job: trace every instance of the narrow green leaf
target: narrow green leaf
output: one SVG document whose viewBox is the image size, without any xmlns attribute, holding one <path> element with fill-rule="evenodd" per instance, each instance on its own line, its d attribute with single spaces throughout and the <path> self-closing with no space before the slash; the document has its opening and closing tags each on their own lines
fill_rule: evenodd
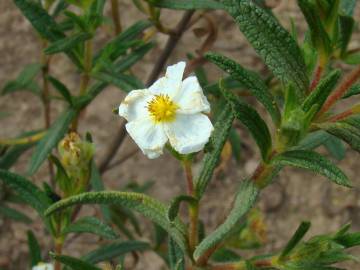
<svg viewBox="0 0 360 270">
<path fill-rule="evenodd" d="M 332 135 L 328 134 L 330 136 L 328 140 L 324 143 L 324 145 L 328 152 L 336 159 L 340 161 L 341 160 L 345 158 L 346 149 L 342 141 L 336 137 Z"/>
<path fill-rule="evenodd" d="M 345 99 L 350 97 L 356 95 L 360 94 L 360 84 L 355 84 L 351 86 L 347 92 L 346 92 L 342 98 Z"/>
<path fill-rule="evenodd" d="M 29 217 L 15 209 L 8 207 L 4 205 L 0 205 L 0 216 L 11 219 L 15 221 L 22 222 L 28 224 L 32 222 L 32 221 Z"/>
<path fill-rule="evenodd" d="M 259 192 L 259 190 L 253 182 L 248 180 L 241 181 L 241 183 L 238 190 L 233 207 L 223 224 L 222 224 L 213 232 L 202 240 L 196 248 L 194 252 L 194 257 L 196 261 L 207 251 L 218 244 L 226 238 L 234 227 L 238 224 L 239 220 L 250 210 L 255 203 Z"/>
<path fill-rule="evenodd" d="M 159 225 L 169 233 L 183 250 L 186 251 L 185 229 L 184 225 L 177 219 L 172 223 L 169 222 L 167 218 L 167 207 L 160 202 L 146 195 L 140 193 L 107 191 L 103 191 L 101 192 L 93 192 L 85 193 L 62 200 L 54 204 L 46 211 L 46 215 L 49 215 L 57 211 L 73 205 L 84 204 L 108 204 L 119 205 L 133 209 L 139 212 L 151 220 Z"/>
<path fill-rule="evenodd" d="M 342 245 L 347 248 L 355 247 L 360 245 L 360 232 L 356 232 L 354 233 L 347 233 L 343 235 L 338 236 L 334 239 L 337 243 Z"/>
<path fill-rule="evenodd" d="M 55 78 L 51 76 L 50 76 L 47 78 L 49 81 L 63 98 L 71 105 L 72 103 L 72 97 L 69 89 L 61 82 Z"/>
<path fill-rule="evenodd" d="M 89 263 L 84 261 L 70 256 L 60 255 L 51 254 L 51 257 L 57 261 L 61 262 L 62 264 L 67 266 L 71 268 L 73 270 L 101 270 L 101 268 L 96 267 Z"/>
<path fill-rule="evenodd" d="M 350 16 L 346 16 L 340 15 L 339 18 L 340 33 L 339 34 L 339 46 L 341 50 L 341 55 L 344 56 L 346 55 L 346 50 L 347 52 L 348 45 L 351 39 L 355 24 L 355 20 L 351 17 Z"/>
<path fill-rule="evenodd" d="M 42 37 L 52 42 L 65 38 L 65 34 L 61 30 L 56 22 L 39 4 L 29 0 L 13 0 L 15 4 L 20 10 L 22 13 L 29 21 L 32 25 Z M 83 68 L 77 56 L 72 52 L 67 52 L 67 54 L 72 61 L 78 66 L 76 67 Z"/>
<path fill-rule="evenodd" d="M 123 91 L 127 93 L 128 93 L 132 90 L 136 89 L 140 89 L 144 88 L 144 85 L 135 77 L 131 75 L 123 74 L 116 74 L 101 72 L 96 73 L 91 76 L 99 80 L 108 84 L 112 84 L 114 85 Z"/>
<path fill-rule="evenodd" d="M 238 120 L 248 129 L 252 136 L 255 140 L 260 150 L 263 160 L 266 160 L 271 150 L 272 146 L 272 142 L 270 132 L 264 120 L 260 116 L 255 109 L 246 103 L 240 100 L 240 99 L 230 92 L 225 90 L 224 95 L 227 100 L 232 106 L 233 113 Z"/>
<path fill-rule="evenodd" d="M 15 191 L 16 191 L 18 195 L 21 199 L 25 201 L 33 208 L 42 216 L 47 207 L 49 207 L 51 203 L 49 199 L 43 191 L 42 191 L 36 186 L 27 179 L 17 174 L 4 170 L 0 169 L 0 178 L 4 183 Z"/>
<path fill-rule="evenodd" d="M 127 253 L 135 251 L 142 251 L 150 249 L 150 245 L 148 243 L 140 241 L 120 241 L 122 242 L 117 242 L 102 246 L 99 248 L 89 253 L 82 257 L 83 260 L 90 263 L 95 264 L 104 261 L 108 261 L 120 256 L 121 256 Z"/>
<path fill-rule="evenodd" d="M 302 109 L 306 112 L 310 110 L 314 105 L 318 105 L 318 111 L 320 110 L 328 97 L 336 85 L 341 75 L 341 71 L 339 70 L 334 70 L 328 74 L 325 78 L 321 80 L 317 86 L 305 100 L 302 105 Z"/>
<path fill-rule="evenodd" d="M 235 19 L 241 30 L 272 72 L 282 81 L 294 83 L 298 92 L 298 95 L 301 99 L 309 85 L 309 80 L 307 75 L 305 63 L 300 49 L 290 33 L 285 30 L 274 17 L 265 10 L 248 1 L 228 0 L 222 0 L 227 10 Z"/>
<path fill-rule="evenodd" d="M 210 61 L 218 66 L 222 69 L 230 74 L 234 78 L 240 81 L 263 105 L 267 110 L 271 116 L 273 120 L 276 125 L 280 124 L 281 115 L 278 106 L 277 106 L 274 98 L 270 92 L 266 85 L 258 74 L 244 68 L 239 64 L 229 58 L 226 57 L 219 54 L 212 53 L 208 53 L 205 57 Z"/>
<path fill-rule="evenodd" d="M 150 0 L 150 2 L 152 2 L 154 6 L 162 8 L 175 9 L 185 10 L 202 9 L 223 9 L 224 7 L 222 4 L 214 0 Z"/>
<path fill-rule="evenodd" d="M 30 258 L 30 268 L 37 265 L 38 263 L 43 261 L 42 258 L 41 253 L 41 249 L 39 244 L 35 236 L 32 231 L 28 230 L 27 233 L 28 246 Z"/>
<path fill-rule="evenodd" d="M 0 168 L 3 169 L 9 169 L 13 166 L 23 153 L 35 145 L 32 143 L 30 144 L 20 145 L 16 145 L 9 148 L 4 155 L 0 156 Z"/>
<path fill-rule="evenodd" d="M 230 90 L 235 89 L 243 89 L 244 87 L 244 85 L 234 78 L 230 76 L 223 79 L 222 80 L 223 84 L 225 88 Z M 207 94 L 211 94 L 217 97 L 221 97 L 222 95 L 220 87 L 218 82 L 214 83 L 212 83 L 205 86 L 203 89 L 206 95 Z"/>
<path fill-rule="evenodd" d="M 74 49 L 77 45 L 81 44 L 92 37 L 92 35 L 88 33 L 80 32 L 68 37 L 61 39 L 58 40 L 50 44 L 44 51 L 44 53 L 49 55 L 67 51 Z"/>
<path fill-rule="evenodd" d="M 118 237 L 116 233 L 112 230 L 112 228 L 98 219 L 94 217 L 83 217 L 65 228 L 62 233 L 65 235 L 69 233 L 90 233 L 95 234 L 108 239 L 115 239 Z"/>
<path fill-rule="evenodd" d="M 297 146 L 292 149 L 294 150 L 311 150 L 316 148 L 324 144 L 330 139 L 331 135 L 326 132 L 322 130 L 318 130 L 320 131 L 313 132 L 309 134 L 302 140 L 300 142 Z"/>
<path fill-rule="evenodd" d="M 104 184 L 102 180 L 101 176 L 95 162 L 94 163 L 94 159 L 91 164 L 91 171 L 90 182 L 93 190 L 96 191 L 103 191 L 104 189 Z M 100 207 L 103 217 L 107 223 L 110 223 L 111 221 L 111 216 L 110 209 L 108 205 L 100 205 Z"/>
<path fill-rule="evenodd" d="M 312 151 L 300 150 L 295 150 L 282 153 L 272 158 L 271 163 L 275 165 L 286 166 L 286 165 L 291 166 L 307 169 L 314 172 L 322 175 L 328 178 L 337 184 L 342 185 L 347 187 L 351 187 L 351 183 L 345 174 L 335 165 L 324 157 L 317 153 Z"/>
<path fill-rule="evenodd" d="M 348 16 L 352 16 L 354 12 L 356 6 L 357 0 L 341 0 L 340 3 L 340 9 L 341 13 Z"/>
<path fill-rule="evenodd" d="M 74 109 L 70 109 L 66 111 L 55 121 L 46 134 L 37 144 L 34 152 L 31 158 L 28 170 L 28 175 L 32 175 L 36 172 L 43 162 L 47 159 L 50 154 L 52 150 L 64 136 L 67 131 L 70 124 L 76 115 L 76 111 Z"/>
<path fill-rule="evenodd" d="M 297 245 L 303 238 L 310 228 L 311 224 L 310 222 L 302 222 L 299 226 L 294 234 L 285 247 L 281 253 L 279 258 L 280 260 L 286 257 Z"/>
<path fill-rule="evenodd" d="M 229 138 L 232 148 L 232 152 L 233 156 L 237 162 L 240 162 L 242 149 L 242 141 L 239 134 L 238 133 L 235 128 L 232 128 L 230 131 Z"/>
<path fill-rule="evenodd" d="M 313 1 L 305 0 L 298 0 L 298 4 L 309 26 L 311 35 L 311 40 L 314 47 L 318 49 L 323 53 L 329 54 L 331 49 L 331 42 L 329 37 L 324 27 L 321 19 L 319 15 L 317 10 L 316 5 Z"/>
<path fill-rule="evenodd" d="M 34 80 L 36 76 L 40 71 L 43 65 L 39 64 L 35 63 L 36 64 L 30 64 L 25 66 L 21 72 L 17 77 L 15 80 L 12 80 L 6 83 L 2 90 L 1 94 L 3 95 L 15 92 L 16 91 L 23 91 L 21 90 L 27 91 L 25 90 L 32 92 L 37 95 L 39 95 L 40 91 L 39 87 Z"/>
<path fill-rule="evenodd" d="M 174 240 L 170 237 L 169 236 L 168 248 L 169 266 L 170 270 L 185 270 L 185 262 L 184 255 L 182 251 L 178 246 Z"/>
<path fill-rule="evenodd" d="M 204 194 L 205 190 L 211 179 L 214 171 L 220 159 L 221 152 L 228 137 L 234 118 L 231 108 L 228 104 L 223 110 L 215 124 L 213 133 L 209 141 L 211 142 L 209 143 L 211 150 L 207 151 L 203 159 L 203 166 L 199 176 L 195 182 L 195 186 L 197 198 L 201 198 Z"/>
<path fill-rule="evenodd" d="M 198 200 L 195 198 L 191 196 L 185 195 L 180 195 L 176 197 L 171 201 L 168 211 L 168 217 L 170 221 L 172 221 L 177 217 L 179 210 L 181 202 L 186 202 L 190 204 L 190 205 L 194 205 L 198 203 Z"/>
<path fill-rule="evenodd" d="M 241 256 L 236 253 L 236 252 L 226 248 L 223 248 L 216 250 L 212 255 L 210 259 L 211 259 L 211 261 L 218 263 L 226 263 L 239 261 L 241 260 Z"/>
</svg>

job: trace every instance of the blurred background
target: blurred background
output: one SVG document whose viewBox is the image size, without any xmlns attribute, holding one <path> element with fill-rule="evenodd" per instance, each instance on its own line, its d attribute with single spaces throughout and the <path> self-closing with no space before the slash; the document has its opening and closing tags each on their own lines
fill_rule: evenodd
<svg viewBox="0 0 360 270">
<path fill-rule="evenodd" d="M 349 149 L 335 157 L 329 154 L 327 149 L 320 148 L 321 153 L 325 153 L 341 167 L 356 186 L 352 190 L 336 186 L 323 178 L 304 171 L 287 168 L 282 171 L 277 182 L 262 193 L 259 206 L 264 218 L 261 222 L 261 240 L 264 244 L 262 251 L 273 251 L 279 249 L 286 243 L 299 223 L 304 220 L 310 220 L 313 224 L 310 235 L 334 231 L 347 222 L 351 222 L 354 230 L 360 230 L 360 177 L 359 154 Z M 147 192 L 160 200 L 167 202 L 175 195 L 185 190 L 183 171 L 178 162 L 167 153 L 156 160 L 148 160 L 138 149 L 128 136 L 116 154 L 113 163 L 102 176 L 107 189 L 118 189 L 133 181 L 141 185 L 149 182 L 153 183 Z M 221 163 L 204 199 L 200 215 L 209 230 L 217 225 L 223 218 L 232 200 L 232 196 L 239 180 L 252 173 L 260 158 L 253 141 L 240 125 L 238 130 L 241 140 L 240 154 L 237 160 L 232 157 L 230 147 L 225 148 Z M 25 65 L 39 61 L 41 46 L 39 38 L 28 22 L 20 13 L 11 0 L 1 0 L 0 5 L 0 90 L 7 81 L 15 78 Z M 113 86 L 108 86 L 87 109 L 82 117 L 79 128 L 80 133 L 91 132 L 96 146 L 96 161 L 100 162 L 123 120 L 112 112 L 120 103 L 125 93 Z M 26 91 L 0 96 L 0 138 L 14 137 L 21 132 L 43 128 L 43 109 L 40 99 Z M 217 37 L 211 49 L 234 58 L 245 67 L 268 74 L 267 70 L 252 48 L 248 44 L 230 16 L 221 11 L 207 13 L 217 31 Z M 26 269 L 28 252 L 26 234 L 29 225 L 7 219 L 0 215 L 0 266 L 9 269 Z M 168 65 L 187 59 L 187 53 L 195 54 L 206 37 L 200 34 L 202 27 L 207 27 L 207 22 L 200 21 L 184 34 L 168 61 Z M 303 37 L 306 25 L 295 1 L 276 0 L 267 3 L 286 28 L 290 30 L 291 18 L 295 21 L 300 37 Z M 58 54 L 51 59 L 51 73 L 62 80 L 71 89 L 75 90 L 79 82 L 79 77 L 74 68 L 66 57 Z M 133 72 L 145 82 L 154 67 L 157 58 L 164 48 L 168 37 L 162 33 L 154 36 L 156 46 L 144 59 L 134 66 Z M 94 248 L 100 242 L 97 236 L 83 235 L 68 242 L 64 249 L 65 254 L 78 256 Z M 125 28 L 144 16 L 135 8 L 130 0 L 122 0 L 120 4 L 121 23 Z M 34 220 L 30 225 L 46 251 L 51 249 L 51 239 L 47 237 L 44 228 L 32 210 L 27 210 L 28 215 Z M 161 269 L 164 262 L 152 252 L 146 252 L 144 256 L 137 265 L 137 269 Z M 161 14 L 164 24 L 171 28 L 175 27 L 182 16 L 182 11 L 166 11 Z M 100 46 L 113 35 L 113 29 L 104 27 L 97 35 L 95 46 Z M 12 169 L 20 174 L 24 173 L 31 154 L 29 150 Z M 211 64 L 205 64 L 205 69 L 214 83 L 222 76 L 219 70 Z M 41 182 L 48 177 L 47 167 L 43 166 L 33 178 L 33 182 Z M 65 104 L 59 101 L 52 102 L 51 118 L 55 119 Z M 349 47 L 360 47 L 360 33 L 358 27 Z M 96 215 L 99 210 L 95 207 L 87 206 L 82 211 L 88 215 Z M 145 228 L 150 224 L 141 218 L 141 227 Z M 360 5 L 357 6 L 355 18 L 360 18 Z M 201 164 L 196 163 L 194 170 L 196 175 Z M 110 5 L 106 5 L 106 12 L 110 14 Z M 360 255 L 360 249 L 353 252 Z M 147 238 L 146 234 L 141 237 Z"/>
</svg>

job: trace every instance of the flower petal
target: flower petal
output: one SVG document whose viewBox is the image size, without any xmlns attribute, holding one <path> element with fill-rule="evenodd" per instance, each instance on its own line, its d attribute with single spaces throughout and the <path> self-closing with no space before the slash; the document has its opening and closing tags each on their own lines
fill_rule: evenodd
<svg viewBox="0 0 360 270">
<path fill-rule="evenodd" d="M 128 121 L 134 121 L 148 116 L 149 114 L 148 110 L 147 109 L 147 104 L 153 97 L 153 95 L 146 89 L 142 90 L 134 90 L 129 93 L 120 105 L 119 108 L 119 115 L 123 117 Z"/>
<path fill-rule="evenodd" d="M 197 114 L 185 115 L 179 114 L 174 122 L 164 124 L 165 132 L 169 139 L 171 145 L 175 150 L 181 154 L 187 154 L 195 152 L 202 150 L 205 145 L 208 141 L 210 136 L 213 129 L 213 126 L 208 117 L 203 114 L 199 113 Z"/>
<path fill-rule="evenodd" d="M 165 76 L 157 80 L 149 89 L 150 92 L 155 95 L 164 94 L 165 96 L 165 94 L 172 98 L 177 95 L 181 87 L 182 83 L 182 79 L 186 64 L 185 62 L 180 62 L 176 64 L 168 67 Z"/>
<path fill-rule="evenodd" d="M 138 120 L 130 122 L 126 124 L 126 130 L 142 151 L 148 158 L 153 159 L 159 157 L 163 152 L 163 148 L 168 139 L 164 131 L 163 125 L 159 124 L 155 124 L 149 117 Z"/>
<path fill-rule="evenodd" d="M 174 99 L 175 103 L 181 108 L 177 111 L 184 114 L 192 114 L 201 112 L 210 113 L 210 105 L 206 97 L 203 93 L 203 91 L 196 77 L 192 76 L 185 79 L 182 84 L 181 89 L 177 95 Z"/>
</svg>

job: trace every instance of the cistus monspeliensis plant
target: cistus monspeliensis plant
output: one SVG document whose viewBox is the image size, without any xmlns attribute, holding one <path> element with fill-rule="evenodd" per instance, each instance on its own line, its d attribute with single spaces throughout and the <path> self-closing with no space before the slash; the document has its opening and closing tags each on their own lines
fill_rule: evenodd
<svg viewBox="0 0 360 270">
<path fill-rule="evenodd" d="M 351 261 L 352 269 L 360 269 L 357 257 L 349 249 L 360 245 L 360 232 L 352 232 L 348 223 L 337 231 L 320 235 L 304 238 L 310 227 L 310 222 L 304 221 L 296 228 L 287 228 L 294 233 L 284 246 L 264 253 L 258 250 L 249 253 L 242 250 L 261 248 L 267 241 L 267 228 L 272 224 L 265 224 L 264 215 L 257 206 L 260 194 L 267 191 L 267 187 L 277 182 L 280 171 L 289 166 L 311 171 L 328 179 L 335 185 L 354 188 L 350 180 L 336 164 L 316 149 L 324 145 L 335 158 L 341 159 L 344 153 L 343 143 L 360 152 L 360 105 L 354 97 L 360 93 L 360 49 L 349 46 L 356 28 L 356 0 L 297 0 L 298 8 L 307 24 L 305 35 L 301 35 L 294 20 L 289 31 L 282 25 L 264 0 L 108 0 L 12 0 L 37 33 L 42 48 L 39 62 L 26 65 L 18 77 L 4 84 L 2 96 L 21 90 L 29 91 L 38 97 L 44 109 L 44 125 L 42 129 L 20 134 L 15 138 L 1 138 L 0 175 L 2 191 L 0 213 L 21 222 L 32 222 L 26 213 L 11 207 L 12 203 L 25 204 L 36 210 L 52 242 L 51 250 L 43 248 L 32 230 L 27 231 L 29 250 L 29 269 L 64 269 L 83 270 L 138 269 L 145 252 L 151 250 L 164 262 L 162 269 L 181 270 L 247 270 L 266 269 L 289 270 L 327 270 L 346 269 L 345 261 Z M 153 160 L 163 154 L 175 160 L 184 170 L 186 189 L 166 203 L 146 194 L 151 185 L 161 185 L 157 182 L 140 185 L 134 182 L 122 183 L 121 190 L 108 190 L 102 176 L 107 170 L 117 168 L 122 162 L 111 162 L 128 133 L 145 157 Z M 242 166 L 242 162 L 223 164 L 231 153 L 238 160 L 243 145 L 238 129 L 251 135 L 260 153 L 258 164 L 253 173 L 237 178 L 230 176 L 238 187 L 228 196 L 233 198 L 230 209 L 223 211 L 224 217 L 218 225 L 210 230 L 201 217 L 203 198 L 218 168 L 225 172 L 229 166 Z M 119 122 L 124 118 L 121 128 L 108 131 L 114 138 L 101 160 L 96 158 L 98 149 L 89 132 L 81 134 L 79 126 L 93 100 L 111 84 L 125 92 L 123 100 L 117 100 L 117 108 L 108 108 L 114 111 Z M 234 58 L 225 56 L 212 48 L 218 33 L 215 14 L 230 17 L 267 67 L 267 76 L 244 67 Z M 52 73 L 52 56 L 60 53 L 73 64 L 78 84 L 73 90 Z M 178 59 L 166 65 L 182 35 L 192 28 L 199 44 L 186 59 Z M 76 257 L 65 245 L 83 233 L 89 233 L 101 239 L 97 248 L 87 253 L 80 249 Z M 130 2 L 143 18 L 125 29 L 122 14 L 127 10 L 123 2 Z M 133 65 L 141 63 L 144 55 L 155 63 L 147 81 L 135 73 Z M 21 174 L 12 170 L 19 157 L 33 147 L 27 171 Z M 172 9 L 184 15 L 177 25 L 169 27 L 163 20 L 164 9 Z M 167 43 L 160 54 L 150 54 L 158 34 L 169 36 Z M 100 205 L 96 217 L 79 214 L 84 205 Z M 52 105 L 60 101 L 65 104 L 62 113 L 51 120 Z M 43 164 L 49 172 L 41 187 L 36 173 Z M 207 67 L 224 71 L 223 77 L 209 79 Z M 152 226 L 139 226 L 146 219 L 155 225 L 155 238 Z M 211 198 L 220 209 L 224 205 L 216 196 Z M 100 33 L 110 38 L 95 43 Z M 257 101 L 261 108 L 248 100 L 248 95 Z M 193 174 L 194 163 L 201 168 Z M 188 211 L 180 211 L 182 205 Z M 134 165 L 135 172 L 141 167 Z"/>
</svg>

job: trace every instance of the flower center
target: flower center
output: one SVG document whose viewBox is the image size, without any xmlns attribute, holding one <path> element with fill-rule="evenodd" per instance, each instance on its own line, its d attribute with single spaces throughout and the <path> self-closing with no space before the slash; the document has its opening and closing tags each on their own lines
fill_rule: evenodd
<svg viewBox="0 0 360 270">
<path fill-rule="evenodd" d="M 159 95 L 155 95 L 155 96 L 148 104 L 147 108 L 151 116 L 156 123 L 166 122 L 170 122 L 174 120 L 175 120 L 176 110 L 179 108 L 177 104 L 172 101 L 168 95 L 161 94 Z"/>
</svg>

